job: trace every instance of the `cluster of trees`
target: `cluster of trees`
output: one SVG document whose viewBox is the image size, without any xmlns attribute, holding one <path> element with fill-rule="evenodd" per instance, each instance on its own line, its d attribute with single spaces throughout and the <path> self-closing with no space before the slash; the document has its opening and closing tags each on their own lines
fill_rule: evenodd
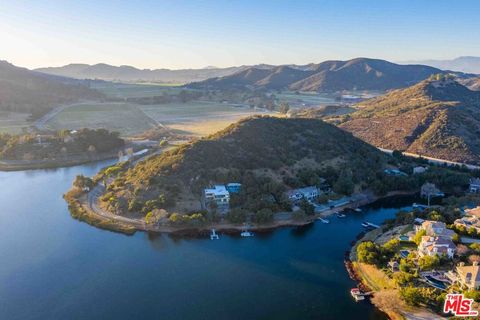
<svg viewBox="0 0 480 320">
<path fill-rule="evenodd" d="M 359 262 L 380 266 L 386 263 L 395 253 L 398 249 L 400 242 L 398 239 L 393 239 L 382 245 L 378 245 L 371 241 L 367 241 L 360 243 L 357 247 L 357 257 Z"/>
<path fill-rule="evenodd" d="M 12 135 L 0 135 L 0 158 L 12 160 L 25 159 L 23 160 L 63 158 L 61 157 L 93 155 L 100 153 L 112 152 L 124 146 L 124 140 L 119 137 L 119 133 L 115 132 L 110 132 L 104 129 L 81 129 L 74 134 L 67 130 L 63 130 L 50 134 L 38 135 L 34 134 Z"/>
</svg>

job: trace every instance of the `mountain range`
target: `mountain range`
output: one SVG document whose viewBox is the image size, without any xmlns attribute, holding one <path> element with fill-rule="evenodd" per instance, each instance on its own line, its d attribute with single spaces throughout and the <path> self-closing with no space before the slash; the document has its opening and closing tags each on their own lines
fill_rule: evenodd
<svg viewBox="0 0 480 320">
<path fill-rule="evenodd" d="M 96 65 L 82 64 L 71 64 L 60 67 L 53 67 L 41 68 L 34 70 L 42 73 L 79 79 L 97 79 L 101 80 L 127 82 L 144 81 L 174 83 L 186 83 L 194 81 L 201 81 L 209 78 L 229 75 L 238 71 L 246 67 L 233 67 L 223 68 L 209 67 L 201 69 L 186 69 L 180 70 L 158 69 L 140 69 L 130 66 L 123 65 L 121 66 L 114 66 L 101 63 Z"/>
<path fill-rule="evenodd" d="M 290 66 L 281 66 L 270 68 L 262 68 L 252 67 L 241 70 L 233 74 L 190 84 L 190 88 L 204 88 L 219 89 L 236 88 L 243 89 L 244 88 L 282 90 L 329 92 L 348 90 L 375 90 L 382 91 L 405 87 L 414 84 L 427 78 L 433 74 L 443 73 L 443 70 L 423 65 L 400 65 L 383 60 L 364 58 L 357 58 L 346 61 L 328 61 L 302 68 L 297 68 Z"/>
<path fill-rule="evenodd" d="M 102 94 L 83 85 L 78 81 L 61 77 L 53 76 L 48 75 L 23 68 L 17 67 L 5 61 L 0 61 L 0 111 L 7 111 L 29 113 L 35 118 L 39 117 L 58 105 L 75 102 L 81 100 L 99 99 L 104 98 Z"/>
<path fill-rule="evenodd" d="M 412 61 L 403 62 L 406 64 L 413 64 L 411 63 L 427 65 L 438 68 L 444 70 L 449 70 L 461 72 L 468 73 L 480 74 L 480 57 L 468 56 L 463 56 L 454 59 L 448 60 L 432 60 Z"/>
<path fill-rule="evenodd" d="M 359 110 L 344 117 L 340 127 L 350 132 L 369 143 L 382 148 L 405 151 L 416 154 L 453 161 L 480 164 L 480 92 L 470 90 L 448 76 L 436 75 L 411 87 L 393 91 L 385 95 L 365 101 L 356 106 Z"/>
</svg>

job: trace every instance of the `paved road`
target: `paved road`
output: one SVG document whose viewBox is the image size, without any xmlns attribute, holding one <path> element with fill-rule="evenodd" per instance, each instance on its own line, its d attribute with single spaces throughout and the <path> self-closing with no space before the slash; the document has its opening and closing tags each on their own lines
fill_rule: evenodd
<svg viewBox="0 0 480 320">
<path fill-rule="evenodd" d="M 402 152 L 402 154 L 409 157 L 420 158 L 420 157 L 427 160 L 431 163 L 436 164 L 445 164 L 449 166 L 457 165 L 461 166 L 465 166 L 469 169 L 471 170 L 475 170 L 480 169 L 480 166 L 457 162 L 441 159 L 425 156 L 406 152 Z M 377 148 L 381 151 L 390 154 L 392 154 L 393 150 L 381 148 Z"/>
</svg>

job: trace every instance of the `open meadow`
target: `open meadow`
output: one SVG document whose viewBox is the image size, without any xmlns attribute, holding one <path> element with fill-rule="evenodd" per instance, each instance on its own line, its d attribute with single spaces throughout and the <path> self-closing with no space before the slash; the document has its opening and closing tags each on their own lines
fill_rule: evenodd
<svg viewBox="0 0 480 320">
<path fill-rule="evenodd" d="M 29 115 L 24 113 L 4 112 L 0 112 L 0 133 L 4 133 L 17 134 L 22 132 L 22 130 L 28 128 L 30 124 L 28 120 Z"/>
</svg>

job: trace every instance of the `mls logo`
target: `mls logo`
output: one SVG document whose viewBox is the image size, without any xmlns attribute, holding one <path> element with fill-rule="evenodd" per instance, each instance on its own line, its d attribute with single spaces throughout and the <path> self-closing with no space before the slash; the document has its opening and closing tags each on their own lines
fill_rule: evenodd
<svg viewBox="0 0 480 320">
<path fill-rule="evenodd" d="M 463 317 L 464 316 L 477 316 L 479 311 L 472 310 L 473 299 L 464 298 L 463 294 L 447 294 L 444 305 L 444 313 L 451 313 L 455 316 Z"/>
</svg>

